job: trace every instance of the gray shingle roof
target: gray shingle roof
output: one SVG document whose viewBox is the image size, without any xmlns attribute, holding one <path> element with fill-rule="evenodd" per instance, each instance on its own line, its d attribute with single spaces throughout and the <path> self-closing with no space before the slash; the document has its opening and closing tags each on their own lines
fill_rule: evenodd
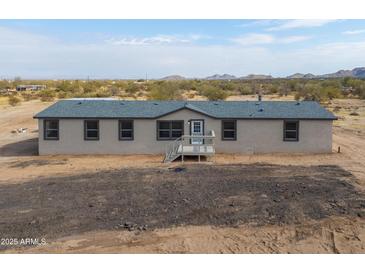
<svg viewBox="0 0 365 274">
<path fill-rule="evenodd" d="M 34 118 L 109 118 L 133 118 L 137 119 L 142 118 L 149 119 L 158 118 L 184 108 L 192 110 L 217 119 L 231 118 L 244 119 L 318 119 L 333 120 L 337 118 L 334 115 L 316 102 L 310 101 L 302 101 L 298 102 L 294 101 L 219 101 L 134 101 L 112 100 L 89 100 L 82 99 L 78 100 L 61 100 L 37 114 Z"/>
</svg>

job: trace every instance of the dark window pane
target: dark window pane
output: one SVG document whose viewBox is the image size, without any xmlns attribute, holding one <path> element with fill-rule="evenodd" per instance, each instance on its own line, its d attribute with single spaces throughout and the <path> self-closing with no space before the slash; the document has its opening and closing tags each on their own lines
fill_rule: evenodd
<svg viewBox="0 0 365 274">
<path fill-rule="evenodd" d="M 121 124 L 121 128 L 124 129 L 131 129 L 133 128 L 133 124 L 132 121 L 122 121 Z"/>
<path fill-rule="evenodd" d="M 296 130 L 297 128 L 297 123 L 295 122 L 286 122 L 286 130 Z"/>
<path fill-rule="evenodd" d="M 46 129 L 58 129 L 58 121 L 46 121 Z"/>
<path fill-rule="evenodd" d="M 170 122 L 164 122 L 160 121 L 159 124 L 159 129 L 170 129 Z"/>
<path fill-rule="evenodd" d="M 223 121 L 222 124 L 223 129 L 222 136 L 223 134 L 223 139 L 230 140 L 235 140 L 236 138 L 236 121 L 232 120 L 233 121 Z"/>
<path fill-rule="evenodd" d="M 96 121 L 87 121 L 86 124 L 87 129 L 98 129 L 98 122 Z"/>
<path fill-rule="evenodd" d="M 93 131 L 95 130 L 91 131 L 87 131 L 87 137 L 90 138 L 98 138 L 98 131 Z"/>
<path fill-rule="evenodd" d="M 234 139 L 235 137 L 235 131 L 224 131 L 224 138 L 230 139 Z"/>
<path fill-rule="evenodd" d="M 173 121 L 172 124 L 172 129 L 181 129 L 181 131 L 183 127 L 183 123 L 179 121 Z"/>
<path fill-rule="evenodd" d="M 180 130 L 173 130 L 172 133 L 172 137 L 177 138 L 182 136 L 182 131 Z"/>
<path fill-rule="evenodd" d="M 197 123 L 194 123 L 194 126 L 193 131 L 196 132 L 200 132 L 201 130 L 201 124 Z"/>
<path fill-rule="evenodd" d="M 168 131 L 159 131 L 159 137 L 162 138 L 169 138 L 170 136 L 170 132 Z"/>
<path fill-rule="evenodd" d="M 297 137 L 297 132 L 295 131 L 287 131 L 285 134 L 285 138 L 288 139 L 296 139 Z"/>
<path fill-rule="evenodd" d="M 121 133 L 121 137 L 124 138 L 132 138 L 133 134 L 132 136 L 132 131 L 122 131 Z"/>
<path fill-rule="evenodd" d="M 49 138 L 58 138 L 58 130 L 47 130 L 46 133 L 46 137 Z"/>
<path fill-rule="evenodd" d="M 183 129 L 184 125 L 183 121 L 158 121 L 158 138 L 165 139 L 175 139 L 179 137 L 183 134 Z"/>
<path fill-rule="evenodd" d="M 226 121 L 224 122 L 223 123 L 223 128 L 226 129 L 233 129 L 231 130 L 235 129 L 235 122 L 233 121 Z"/>
<path fill-rule="evenodd" d="M 59 121 L 57 120 L 45 120 L 44 125 L 44 139 L 47 140 L 47 139 L 51 140 L 58 139 L 59 137 Z"/>
</svg>

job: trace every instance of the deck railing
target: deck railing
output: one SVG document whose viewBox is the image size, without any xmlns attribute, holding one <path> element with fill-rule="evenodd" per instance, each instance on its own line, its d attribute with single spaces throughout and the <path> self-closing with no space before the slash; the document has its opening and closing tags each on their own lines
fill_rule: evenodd
<svg viewBox="0 0 365 274">
<path fill-rule="evenodd" d="M 208 135 L 184 135 L 178 138 L 168 145 L 166 149 L 165 158 L 165 162 L 171 161 L 179 156 L 181 156 L 182 161 L 184 161 L 184 155 L 197 155 L 200 162 L 200 155 L 213 155 L 215 152 L 214 144 L 215 134 L 214 130 L 210 130 Z"/>
</svg>

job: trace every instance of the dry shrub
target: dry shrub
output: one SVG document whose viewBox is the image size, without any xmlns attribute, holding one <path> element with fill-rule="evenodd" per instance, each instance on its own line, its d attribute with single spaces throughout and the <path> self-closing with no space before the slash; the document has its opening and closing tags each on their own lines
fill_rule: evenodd
<svg viewBox="0 0 365 274">
<path fill-rule="evenodd" d="M 21 101 L 21 99 L 15 96 L 9 96 L 9 97 L 8 101 L 11 106 L 13 106 L 20 105 Z"/>
</svg>

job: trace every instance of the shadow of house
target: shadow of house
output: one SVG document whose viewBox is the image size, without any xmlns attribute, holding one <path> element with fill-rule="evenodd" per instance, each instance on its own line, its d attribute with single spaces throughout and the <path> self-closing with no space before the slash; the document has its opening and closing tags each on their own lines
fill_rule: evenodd
<svg viewBox="0 0 365 274">
<path fill-rule="evenodd" d="M 24 168 L 32 166 L 34 167 L 41 166 L 46 166 L 63 165 L 67 163 L 67 159 L 58 160 L 50 159 L 30 159 L 32 160 L 27 160 L 17 161 L 19 160 L 9 163 L 9 167 L 12 168 Z"/>
<path fill-rule="evenodd" d="M 7 156 L 31 156 L 38 155 L 38 138 L 31 138 L 33 139 L 28 139 L 4 145 L 0 148 L 0 156 L 6 157 Z"/>
<path fill-rule="evenodd" d="M 1 216 L 0 229 L 3 237 L 45 237 L 47 241 L 69 235 L 98 230 L 137 229 L 146 229 L 166 228 L 183 225 L 237 226 L 241 224 L 264 225 L 298 224 L 310 220 L 317 220 L 333 216 L 362 216 L 365 206 L 365 195 L 356 190 L 352 183 L 356 180 L 352 174 L 337 166 L 295 166 L 257 165 L 186 165 L 184 170 L 180 172 L 173 170 L 157 168 L 132 168 L 67 176 L 40 178 L 19 184 L 0 185 L 0 210 Z"/>
</svg>

